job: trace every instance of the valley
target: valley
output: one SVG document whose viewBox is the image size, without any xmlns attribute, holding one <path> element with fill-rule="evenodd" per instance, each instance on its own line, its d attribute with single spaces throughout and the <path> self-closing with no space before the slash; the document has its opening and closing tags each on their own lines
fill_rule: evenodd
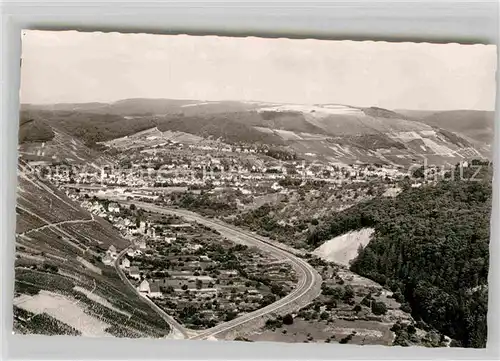
<svg viewBox="0 0 500 361">
<path fill-rule="evenodd" d="M 147 99 L 129 99 L 113 103 L 61 104 L 50 106 L 23 105 L 21 109 L 16 244 L 16 292 L 14 300 L 14 329 L 18 332 L 43 332 L 105 336 L 367 344 L 484 347 L 485 287 L 487 274 L 489 215 L 491 196 L 491 139 L 473 126 L 477 116 L 493 127 L 490 114 L 435 112 L 429 114 L 333 104 L 300 105 L 254 102 Z M 57 309 L 73 307 L 84 325 Z M 472 302 L 455 288 L 475 290 Z M 429 264 L 442 264 L 443 254 L 450 260 L 442 271 Z M 52 325 L 46 331 L 40 328 L 40 322 Z M 438 305 L 430 305 L 429 297 L 436 297 Z M 447 120 L 455 116 L 459 124 Z"/>
</svg>

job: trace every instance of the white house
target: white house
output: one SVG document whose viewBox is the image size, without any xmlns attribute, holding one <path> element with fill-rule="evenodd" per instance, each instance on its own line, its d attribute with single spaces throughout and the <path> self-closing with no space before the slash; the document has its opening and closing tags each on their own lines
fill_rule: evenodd
<svg viewBox="0 0 500 361">
<path fill-rule="evenodd" d="M 165 242 L 169 244 L 171 244 L 171 242 L 176 241 L 176 237 L 165 237 Z"/>
<path fill-rule="evenodd" d="M 110 203 L 108 206 L 108 211 L 111 212 L 116 213 L 120 211 L 120 208 L 118 204 L 116 203 Z"/>
<path fill-rule="evenodd" d="M 222 274 L 230 276 L 234 276 L 238 275 L 238 271 L 234 270 L 222 270 L 221 273 Z"/>
<path fill-rule="evenodd" d="M 147 231 L 147 235 L 154 238 L 156 235 L 155 228 L 151 227 L 153 228 L 148 228 Z"/>
<path fill-rule="evenodd" d="M 124 268 L 129 268 L 130 266 L 130 262 L 128 258 L 124 257 L 121 262 L 121 267 Z"/>
<path fill-rule="evenodd" d="M 154 298 L 160 298 L 163 296 L 158 283 L 156 282 L 154 282 L 150 284 L 149 297 Z"/>
<path fill-rule="evenodd" d="M 276 181 L 271 187 L 274 190 L 279 190 L 284 188 L 277 183 Z"/>
<path fill-rule="evenodd" d="M 141 249 L 146 249 L 147 245 L 146 244 L 146 240 L 143 238 L 141 238 L 141 239 L 137 241 L 137 246 Z"/>
<path fill-rule="evenodd" d="M 149 294 L 150 292 L 150 286 L 148 281 L 147 280 L 143 280 L 139 286 L 138 289 L 138 291 L 142 293 Z"/>
<path fill-rule="evenodd" d="M 135 250 L 134 251 L 132 257 L 139 256 L 143 254 L 143 252 L 137 249 Z"/>
<path fill-rule="evenodd" d="M 117 251 L 114 245 L 112 245 L 108 248 L 107 253 L 110 257 L 115 258 L 117 255 Z"/>
<path fill-rule="evenodd" d="M 109 255 L 109 253 L 105 253 L 107 254 L 102 258 L 102 262 L 106 265 L 111 265 L 113 263 L 114 259 L 114 258 Z"/>
<path fill-rule="evenodd" d="M 204 247 L 200 244 L 195 244 L 193 245 L 188 245 L 187 248 L 192 250 L 196 251 Z"/>
</svg>

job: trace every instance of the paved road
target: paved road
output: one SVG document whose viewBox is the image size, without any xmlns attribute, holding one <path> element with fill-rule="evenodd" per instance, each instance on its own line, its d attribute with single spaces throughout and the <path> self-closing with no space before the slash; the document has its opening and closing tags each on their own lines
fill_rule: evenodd
<svg viewBox="0 0 500 361">
<path fill-rule="evenodd" d="M 180 336 L 181 334 L 182 336 L 177 338 L 189 338 L 190 336 L 185 328 L 177 322 L 174 318 L 169 315 L 148 298 L 140 294 L 140 293 L 136 288 L 125 275 L 122 269 L 119 265 L 122 257 L 124 256 L 129 248 L 124 248 L 118 255 L 114 263 L 114 266 L 122 281 L 126 283 L 129 287 L 133 289 L 136 294 L 140 297 L 154 309 L 170 326 L 172 328 L 171 333 L 176 333 Z"/>
<path fill-rule="evenodd" d="M 230 321 L 201 332 L 190 339 L 203 339 L 215 336 L 224 332 L 229 331 L 262 317 L 285 308 L 291 308 L 298 309 L 306 305 L 313 299 L 319 295 L 320 291 L 321 277 L 314 268 L 302 259 L 272 243 L 264 241 L 262 237 L 258 237 L 221 221 L 215 221 L 186 210 L 167 208 L 143 202 L 119 200 L 123 204 L 134 204 L 138 207 L 154 212 L 159 213 L 176 215 L 184 218 L 189 221 L 194 221 L 219 231 L 221 235 L 235 242 L 239 242 L 253 245 L 264 251 L 268 252 L 279 259 L 284 259 L 288 260 L 296 272 L 299 280 L 297 286 L 291 293 L 272 304 L 255 311 L 236 318 Z"/>
</svg>

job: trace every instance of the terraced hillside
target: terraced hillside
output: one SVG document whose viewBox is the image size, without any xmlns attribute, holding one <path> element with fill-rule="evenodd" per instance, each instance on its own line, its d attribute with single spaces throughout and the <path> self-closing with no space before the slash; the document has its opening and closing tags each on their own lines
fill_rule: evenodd
<svg viewBox="0 0 500 361">
<path fill-rule="evenodd" d="M 424 159 L 433 164 L 454 164 L 465 158 L 478 157 L 484 155 L 472 143 L 459 134 L 444 130 L 438 126 L 412 120 L 404 115 L 386 109 L 376 108 L 362 108 L 331 104 L 313 106 L 293 105 L 283 105 L 258 108 L 258 113 L 265 119 L 258 129 L 264 133 L 281 137 L 296 153 L 308 155 L 312 158 L 320 158 L 336 162 L 351 163 L 361 162 L 370 163 L 388 163 L 403 165 L 422 163 Z M 310 130 L 313 126 L 316 130 Z"/>
<path fill-rule="evenodd" d="M 129 245 L 108 222 L 93 216 L 81 208 L 63 193 L 34 176 L 22 161 L 19 168 L 16 243 L 14 312 L 14 331 L 20 333 L 62 334 L 97 336 L 164 337 L 169 333 L 169 325 L 122 281 L 113 265 L 106 266 L 100 261 L 100 257 L 112 244 L 118 252 Z"/>
</svg>

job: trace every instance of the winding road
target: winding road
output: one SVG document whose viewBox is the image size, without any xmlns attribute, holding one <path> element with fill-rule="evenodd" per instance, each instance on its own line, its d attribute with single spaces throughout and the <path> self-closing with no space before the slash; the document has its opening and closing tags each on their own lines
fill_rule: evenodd
<svg viewBox="0 0 500 361">
<path fill-rule="evenodd" d="M 122 204 L 133 205 L 155 213 L 175 215 L 190 221 L 202 224 L 218 231 L 221 235 L 234 242 L 251 245 L 271 254 L 279 259 L 286 259 L 292 266 L 297 274 L 299 280 L 293 291 L 286 296 L 267 306 L 201 332 L 188 338 L 193 339 L 201 339 L 212 338 L 216 336 L 243 326 L 250 327 L 251 322 L 264 317 L 273 312 L 289 312 L 302 308 L 318 296 L 321 290 L 321 277 L 317 271 L 304 260 L 296 256 L 289 250 L 257 236 L 221 221 L 215 221 L 186 210 L 168 208 L 137 201 L 127 201 L 120 199 L 113 199 Z M 171 325 L 185 336 L 188 334 L 185 329 L 175 321 Z M 116 267 L 122 278 L 131 284 L 118 266 L 118 256 Z M 160 308 L 150 301 L 156 310 Z M 119 255 L 124 256 L 125 250 Z M 167 315 L 170 320 L 174 319 Z M 162 313 L 166 315 L 161 309 Z"/>
</svg>

